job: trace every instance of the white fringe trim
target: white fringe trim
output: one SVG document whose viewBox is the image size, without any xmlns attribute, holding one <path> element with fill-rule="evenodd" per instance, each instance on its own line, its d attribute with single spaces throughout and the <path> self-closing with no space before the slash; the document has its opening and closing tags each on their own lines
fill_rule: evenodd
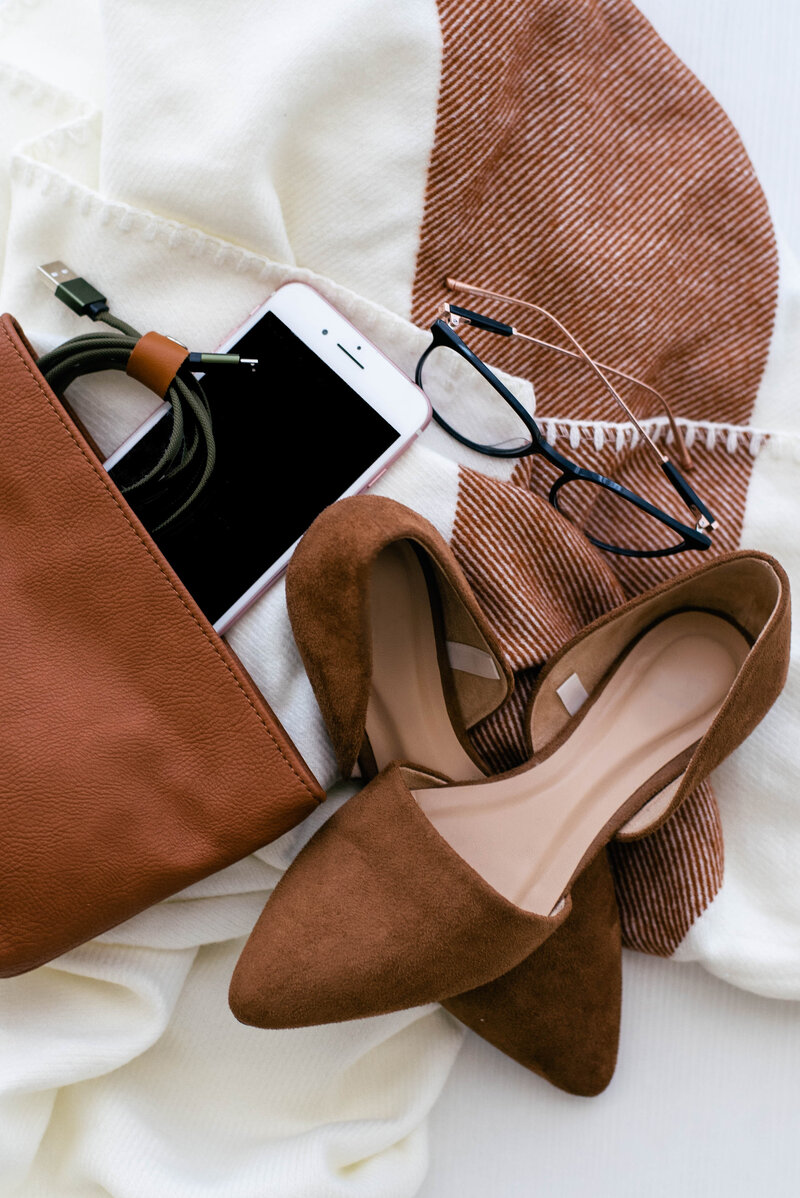
<svg viewBox="0 0 800 1198">
<path fill-rule="evenodd" d="M 744 447 L 754 459 L 767 445 L 773 454 L 782 457 L 793 456 L 800 462 L 800 433 L 790 433 L 766 430 L 753 427 L 678 418 L 676 422 L 681 429 L 688 449 L 703 445 L 709 452 L 720 448 L 732 456 Z M 581 421 L 548 418 L 541 427 L 549 444 L 555 446 L 560 438 L 567 438 L 571 450 L 577 450 L 585 443 L 590 443 L 598 453 L 607 448 L 616 454 L 635 447 L 642 438 L 638 429 L 634 424 L 597 421 Z M 666 416 L 641 421 L 642 426 L 655 443 L 663 442 L 669 448 L 675 439 Z"/>
</svg>

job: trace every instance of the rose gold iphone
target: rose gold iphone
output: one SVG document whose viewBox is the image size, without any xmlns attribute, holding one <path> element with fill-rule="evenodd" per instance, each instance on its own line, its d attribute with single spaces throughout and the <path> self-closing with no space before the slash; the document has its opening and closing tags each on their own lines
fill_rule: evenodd
<svg viewBox="0 0 800 1198">
<path fill-rule="evenodd" d="M 219 348 L 260 362 L 254 374 L 207 373 L 202 381 L 211 409 L 217 455 L 213 472 L 200 497 L 173 522 L 153 533 L 154 539 L 216 629 L 222 632 L 284 571 L 296 543 L 322 509 L 337 499 L 365 490 L 414 439 L 430 419 L 430 404 L 422 391 L 314 289 L 298 282 L 284 285 Z M 157 461 L 171 431 L 170 406 L 164 403 L 104 464 L 120 486 L 144 473 L 148 464 Z M 147 526 L 147 512 L 137 513 Z"/>
</svg>

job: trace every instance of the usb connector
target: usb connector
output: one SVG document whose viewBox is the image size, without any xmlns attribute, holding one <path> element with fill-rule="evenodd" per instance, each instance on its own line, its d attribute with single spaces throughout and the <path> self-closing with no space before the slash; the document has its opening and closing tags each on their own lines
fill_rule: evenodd
<svg viewBox="0 0 800 1198">
<path fill-rule="evenodd" d="M 39 274 L 53 290 L 57 298 L 79 316 L 88 316 L 95 321 L 101 314 L 108 311 L 107 299 L 91 284 L 71 270 L 66 264 L 60 261 L 55 261 L 38 267 Z"/>
<path fill-rule="evenodd" d="M 187 364 L 190 371 L 194 373 L 204 372 L 217 367 L 242 366 L 254 372 L 258 366 L 258 359 L 243 358 L 235 354 L 218 353 L 190 352 L 187 359 Z"/>
<path fill-rule="evenodd" d="M 105 324 L 132 338 L 130 349 L 141 337 L 139 332 L 110 313 L 106 297 L 84 278 L 78 275 L 62 261 L 58 260 L 38 267 L 38 273 L 54 292 L 56 297 L 79 316 L 88 316 L 93 320 L 102 319 Z M 200 373 L 220 367 L 243 367 L 254 372 L 258 365 L 258 359 L 242 358 L 236 354 L 220 353 L 190 352 L 185 362 L 190 373 Z"/>
</svg>

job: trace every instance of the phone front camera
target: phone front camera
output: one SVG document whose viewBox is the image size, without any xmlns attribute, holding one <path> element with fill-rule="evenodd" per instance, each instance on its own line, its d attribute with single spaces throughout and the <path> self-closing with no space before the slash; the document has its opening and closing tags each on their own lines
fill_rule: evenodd
<svg viewBox="0 0 800 1198">
<path fill-rule="evenodd" d="M 323 335 L 327 335 L 328 334 L 328 330 L 327 329 L 323 329 L 322 332 Z"/>
</svg>

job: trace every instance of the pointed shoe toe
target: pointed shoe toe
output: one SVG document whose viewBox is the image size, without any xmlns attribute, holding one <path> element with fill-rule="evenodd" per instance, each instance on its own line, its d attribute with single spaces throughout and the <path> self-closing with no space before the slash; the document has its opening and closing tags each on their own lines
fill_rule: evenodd
<svg viewBox="0 0 800 1198">
<path fill-rule="evenodd" d="M 567 1093 L 588 1097 L 597 1095 L 609 1085 L 615 1069 L 618 1049 L 622 991 L 620 920 L 607 853 L 601 852 L 572 886 L 572 914 L 537 951 L 511 970 L 486 985 L 444 1001 L 443 1006 L 460 1021 L 517 1062 Z"/>
<path fill-rule="evenodd" d="M 569 897 L 560 905 L 558 914 L 543 916 L 521 909 L 495 891 L 445 842 L 424 814 L 409 789 L 438 784 L 429 776 L 392 764 L 334 814 L 305 847 L 276 887 L 242 952 L 230 983 L 229 1002 L 234 1015 L 242 1022 L 266 1028 L 292 1028 L 362 1018 L 432 1002 L 482 985 L 519 963 L 561 925 L 571 909 Z"/>
</svg>

